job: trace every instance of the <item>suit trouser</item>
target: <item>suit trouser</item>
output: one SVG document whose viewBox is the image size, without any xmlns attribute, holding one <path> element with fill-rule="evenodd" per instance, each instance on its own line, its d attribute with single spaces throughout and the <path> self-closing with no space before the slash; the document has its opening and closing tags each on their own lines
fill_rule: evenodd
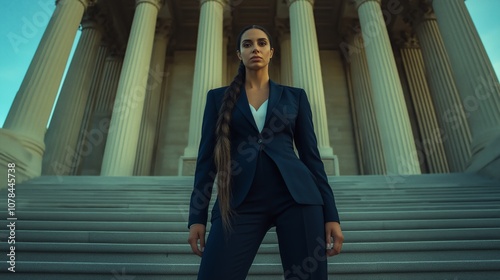
<svg viewBox="0 0 500 280">
<path fill-rule="evenodd" d="M 295 202 L 288 190 L 275 163 L 265 152 L 261 151 L 258 156 L 257 170 L 250 190 L 243 203 L 235 209 L 236 214 L 232 219 L 232 231 L 228 233 L 224 231 L 218 208 L 216 203 L 212 212 L 213 220 L 202 258 L 198 276 L 198 280 L 232 280 L 245 279 L 252 264 L 263 238 L 271 227 L 276 226 L 280 255 L 285 279 L 296 280 L 300 279 L 321 280 L 327 279 L 327 262 L 325 254 L 325 235 L 322 205 L 300 205 Z"/>
</svg>

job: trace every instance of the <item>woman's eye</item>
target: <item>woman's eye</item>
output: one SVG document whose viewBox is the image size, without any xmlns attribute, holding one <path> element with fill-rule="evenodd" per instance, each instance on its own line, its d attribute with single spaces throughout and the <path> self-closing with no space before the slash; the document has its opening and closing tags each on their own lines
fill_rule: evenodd
<svg viewBox="0 0 500 280">
<path fill-rule="evenodd" d="M 266 43 L 268 42 L 263 41 L 259 42 L 260 47 L 261 46 L 264 46 L 268 44 Z"/>
</svg>

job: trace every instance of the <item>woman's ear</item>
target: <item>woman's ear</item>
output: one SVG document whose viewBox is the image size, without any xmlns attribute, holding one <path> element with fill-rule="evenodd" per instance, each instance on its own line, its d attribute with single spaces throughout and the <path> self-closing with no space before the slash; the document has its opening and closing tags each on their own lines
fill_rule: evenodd
<svg viewBox="0 0 500 280">
<path fill-rule="evenodd" d="M 239 59 L 240 60 L 242 60 L 240 51 L 238 49 L 236 52 Z"/>
<path fill-rule="evenodd" d="M 272 58 L 274 53 L 274 48 L 271 48 L 270 53 L 270 58 Z"/>
</svg>

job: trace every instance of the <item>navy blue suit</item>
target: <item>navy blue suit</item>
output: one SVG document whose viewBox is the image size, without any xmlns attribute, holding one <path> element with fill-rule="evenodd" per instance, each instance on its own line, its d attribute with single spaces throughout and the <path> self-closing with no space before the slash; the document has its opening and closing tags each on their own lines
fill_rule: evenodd
<svg viewBox="0 0 500 280">
<path fill-rule="evenodd" d="M 284 224 L 282 232 L 303 232 L 292 236 L 280 238 L 290 244 L 307 238 L 314 240 L 321 237 L 324 241 L 324 222 L 339 221 L 332 190 L 328 182 L 323 163 L 320 157 L 313 126 L 311 109 L 305 91 L 301 89 L 280 85 L 270 81 L 269 101 L 263 131 L 259 132 L 251 111 L 244 87 L 232 113 L 231 126 L 232 194 L 231 205 L 232 209 L 241 210 L 242 215 L 236 217 L 237 225 L 241 225 L 241 233 L 236 234 L 234 241 L 237 246 L 229 246 L 227 250 L 222 249 L 223 241 L 217 201 L 212 212 L 212 227 L 207 244 L 207 251 L 210 243 L 218 249 L 210 250 L 210 261 L 201 267 L 217 267 L 216 261 L 225 258 L 225 266 L 220 268 L 230 270 L 226 262 L 236 262 L 241 258 L 240 270 L 250 265 L 262 239 L 270 226 L 276 225 L 279 240 L 278 223 Z M 206 225 L 208 216 L 208 207 L 216 172 L 213 154 L 216 141 L 215 128 L 226 86 L 208 91 L 202 127 L 202 134 L 197 161 L 193 192 L 191 198 L 188 226 L 197 223 Z M 290 272 L 294 262 L 316 252 L 314 246 L 308 241 L 308 248 L 291 260 L 283 260 L 296 253 L 292 251 L 282 255 L 283 266 Z M 276 209 L 276 219 L 261 227 L 249 223 L 261 219 L 266 219 L 266 211 L 275 211 L 271 209 Z M 239 270 L 225 275 L 218 274 L 198 279 L 241 279 L 236 276 Z M 266 184 L 284 185 L 262 196 L 274 195 L 279 197 L 273 198 L 265 197 L 254 199 L 271 187 Z M 292 208 L 286 197 L 298 208 L 304 205 L 316 207 L 299 209 L 283 215 L 284 209 Z M 297 220 L 303 220 L 302 229 L 286 228 L 286 226 L 296 224 Z M 243 254 L 233 252 L 234 248 L 247 243 Z M 258 212 L 256 208 L 264 214 L 257 218 L 243 215 Z M 281 208 L 266 208 L 268 204 L 279 203 Z M 293 247 L 282 245 L 280 239 L 280 251 L 285 251 Z M 326 258 L 319 257 L 323 263 L 324 275 L 326 275 Z M 294 140 L 299 156 L 295 154 L 293 144 Z M 308 220 L 316 219 L 314 225 Z M 308 279 L 327 279 L 312 277 Z M 275 173 L 264 173 L 269 170 Z M 238 276 L 244 278 L 244 273 Z M 318 231 L 311 231 L 311 227 Z M 209 253 L 205 251 L 203 257 Z"/>
<path fill-rule="evenodd" d="M 305 91 L 301 89 L 280 85 L 270 81 L 270 89 L 266 120 L 261 134 L 259 132 L 250 110 L 248 100 L 243 90 L 233 112 L 231 123 L 231 153 L 233 164 L 233 197 L 231 203 L 233 208 L 237 207 L 244 199 L 250 188 L 256 168 L 256 154 L 262 149 L 277 165 L 293 198 L 298 204 L 323 205 L 323 210 L 325 222 L 334 221 L 339 221 L 338 213 L 335 205 L 334 196 L 328 181 L 317 147 L 317 142 L 313 127 L 311 109 Z M 216 172 L 213 156 L 214 147 L 216 142 L 215 130 L 218 114 L 226 87 L 222 87 L 208 92 L 202 127 L 202 134 L 197 161 L 194 186 L 190 205 L 189 226 L 194 223 L 207 224 L 208 208 Z M 296 156 L 293 146 L 294 139 L 300 159 Z"/>
</svg>

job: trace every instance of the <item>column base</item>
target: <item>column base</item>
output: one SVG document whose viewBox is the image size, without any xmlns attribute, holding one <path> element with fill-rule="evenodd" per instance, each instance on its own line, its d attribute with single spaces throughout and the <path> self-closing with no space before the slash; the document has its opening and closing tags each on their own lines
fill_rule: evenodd
<svg viewBox="0 0 500 280">
<path fill-rule="evenodd" d="M 500 135 L 496 135 L 498 136 L 492 141 L 483 149 L 473 155 L 466 170 L 467 173 L 477 173 L 482 175 L 500 180 L 500 172 L 499 174 L 500 166 Z"/>
<path fill-rule="evenodd" d="M 178 176 L 194 176 L 195 172 L 197 157 L 189 156 L 181 156 L 179 160 Z"/>
<path fill-rule="evenodd" d="M 319 152 L 324 165 L 325 171 L 328 176 L 339 176 L 340 174 L 339 170 L 338 157 L 333 153 L 333 149 L 329 146 L 325 146 L 327 147 L 318 147 Z M 296 153 L 298 156 L 297 152 Z"/>
<path fill-rule="evenodd" d="M 3 143 L 0 147 L 0 174 L 7 174 L 8 164 L 13 162 L 15 165 L 15 180 L 16 184 L 40 176 L 42 168 L 42 158 L 45 147 L 45 145 L 28 136 L 23 135 L 8 129 L 0 129 L 0 143 Z M 0 183 L 0 189 L 7 188 L 7 180 L 2 180 Z"/>
<path fill-rule="evenodd" d="M 331 176 L 340 176 L 338 159 L 337 155 L 332 155 L 334 156 L 322 156 L 322 159 L 324 166 L 326 174 L 326 175 Z"/>
</svg>

